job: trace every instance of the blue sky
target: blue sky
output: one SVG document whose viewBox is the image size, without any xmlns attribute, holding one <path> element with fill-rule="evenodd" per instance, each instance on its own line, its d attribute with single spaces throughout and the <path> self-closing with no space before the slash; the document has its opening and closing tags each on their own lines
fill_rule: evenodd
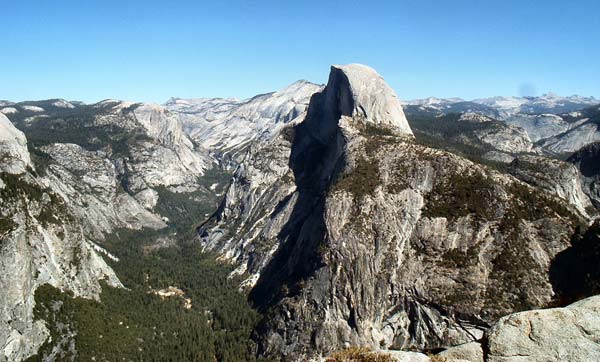
<svg viewBox="0 0 600 362">
<path fill-rule="evenodd" d="M 284 1 L 94 1 L 0 0 L 2 45 L 0 49 L 0 99 L 20 100 L 62 98 L 90 102 L 111 98 L 162 103 L 170 97 L 249 96 L 278 89 L 298 79 L 326 83 L 330 64 L 360 62 L 374 67 L 403 99 L 459 96 L 467 99 L 497 95 L 539 94 L 551 91 L 564 95 L 573 94 L 600 96 L 600 0 L 545 1 L 479 0 L 399 1 Z"/>
</svg>

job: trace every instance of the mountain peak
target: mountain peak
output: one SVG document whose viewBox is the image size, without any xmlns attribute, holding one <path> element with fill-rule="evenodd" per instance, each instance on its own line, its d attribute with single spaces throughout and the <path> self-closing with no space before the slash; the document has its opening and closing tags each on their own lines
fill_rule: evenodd
<svg viewBox="0 0 600 362">
<path fill-rule="evenodd" d="M 303 98 L 308 95 L 310 97 L 312 94 L 321 90 L 323 86 L 304 80 L 298 80 L 283 88 L 277 91 L 272 93 L 272 96 L 276 98 L 280 97 L 292 99 L 295 98 Z"/>
<path fill-rule="evenodd" d="M 348 65 L 333 65 L 331 69 L 327 89 L 334 89 L 328 96 L 337 98 L 339 109 L 342 115 L 362 117 L 366 123 L 372 123 L 376 125 L 392 126 L 402 133 L 413 135 L 404 114 L 400 101 L 393 90 L 373 68 L 360 64 L 350 64 Z"/>
</svg>

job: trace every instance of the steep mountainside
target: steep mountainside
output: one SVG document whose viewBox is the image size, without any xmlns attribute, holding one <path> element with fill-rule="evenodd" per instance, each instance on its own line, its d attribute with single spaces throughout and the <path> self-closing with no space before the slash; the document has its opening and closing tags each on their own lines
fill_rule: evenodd
<svg viewBox="0 0 600 362">
<path fill-rule="evenodd" d="M 215 165 L 219 162 L 226 164 L 231 161 L 224 153 L 230 151 L 240 152 L 254 140 L 261 140 L 276 132 L 306 107 L 309 95 L 322 87 L 306 82 L 297 82 L 281 91 L 238 102 L 233 110 L 209 125 L 204 134 L 196 127 L 198 138 L 194 142 L 184 131 L 183 124 L 203 124 L 205 115 L 219 113 L 217 100 L 209 101 L 211 109 L 189 121 L 182 109 L 171 111 L 162 106 L 109 100 L 90 105 L 56 99 L 52 100 L 3 104 L 1 142 L 3 172 L 25 174 L 17 180 L 2 178 L 3 186 L 29 189 L 31 184 L 48 193 L 51 203 L 58 202 L 70 218 L 60 219 L 53 210 L 43 212 L 42 217 L 51 219 L 61 235 L 51 247 L 36 252 L 20 246 L 12 251 L 11 243 L 16 243 L 13 229 L 22 224 L 15 213 L 40 207 L 35 201 L 23 198 L 21 203 L 3 196 L 6 205 L 11 205 L 2 216 L 3 234 L 3 271 L 9 276 L 16 265 L 8 259 L 27 260 L 32 252 L 37 259 L 61 262 L 52 270 L 56 275 L 37 277 L 39 267 L 20 269 L 21 284 L 12 283 L 10 291 L 2 302 L 3 317 L 0 344 L 7 360 L 19 360 L 36 352 L 45 339 L 38 358 L 87 358 L 90 354 L 109 358 L 97 343 L 81 342 L 92 330 L 76 330 L 79 323 L 104 325 L 102 321 L 82 321 L 81 308 L 122 308 L 116 297 L 131 299 L 168 282 L 181 285 L 190 296 L 203 299 L 192 308 L 214 310 L 215 327 L 224 324 L 243 334 L 253 322 L 242 304 L 228 317 L 221 311 L 238 303 L 241 295 L 217 303 L 215 297 L 206 297 L 203 285 L 209 284 L 222 277 L 221 267 L 212 267 L 206 255 L 195 259 L 180 254 L 196 255 L 193 247 L 184 245 L 192 239 L 192 228 L 212 212 L 227 180 L 228 173 Z M 240 338 L 226 350 L 218 344 L 232 332 L 228 332 L 211 340 L 203 340 L 208 358 L 225 353 L 247 360 L 249 351 L 237 354 L 236 348 L 246 348 L 247 338 Z M 108 286 L 122 286 L 111 267 L 133 292 L 126 296 L 108 289 L 102 293 L 105 305 L 95 306 L 77 297 L 98 298 L 102 290 L 98 281 L 103 273 L 110 273 L 111 280 Z M 45 307 L 34 311 L 34 293 L 43 283 L 74 294 L 75 299 L 59 312 L 50 303 L 64 303 L 65 297 L 44 286 L 35 301 Z M 153 278 L 144 265 L 163 265 L 164 269 L 170 261 L 178 266 L 171 271 L 161 270 Z M 63 340 L 47 339 L 48 334 L 65 333 L 63 325 L 68 322 L 72 331 Z M 208 270 L 201 281 L 188 272 L 198 262 L 198 271 Z M 218 291 L 229 283 L 221 282 L 212 292 L 225 297 L 229 292 Z M 75 281 L 65 284 L 57 273 L 74 276 Z M 191 348 L 185 338 L 198 338 L 191 335 L 180 340 L 185 351 Z M 5 114 L 28 136 L 30 142 L 10 123 Z M 40 238 L 34 233 L 19 229 L 29 238 Z M 39 318 L 55 321 L 45 328 Z M 87 278 L 87 288 L 77 284 L 81 278 Z M 106 257 L 110 267 L 106 265 L 94 249 Z M 142 328 L 131 332 L 140 336 L 146 333 Z M 136 346 L 123 345 L 122 353 Z M 63 237 L 66 229 L 78 229 Z M 28 295 L 24 305 L 20 295 Z M 14 323 L 10 315 L 19 315 Z M 79 249 L 84 250 L 82 262 Z M 210 153 L 199 142 L 210 148 Z M 227 146 L 218 140 L 230 142 Z M 196 333 L 203 328 L 195 326 Z M 81 343 L 88 344 L 83 351 Z"/>
<path fill-rule="evenodd" d="M 511 125 L 523 128 L 527 133 L 533 142 L 548 138 L 563 133 L 577 125 L 566 121 L 560 116 L 552 114 L 541 114 L 537 115 L 525 114 L 517 114 L 508 118 L 506 122 Z"/>
<path fill-rule="evenodd" d="M 541 188 L 550 193 L 562 199 L 577 209 L 579 213 L 591 219 L 598 214 L 593 205 L 586 188 L 586 182 L 582 179 L 582 175 L 579 169 L 568 162 L 539 156 L 527 155 L 519 155 L 510 165 L 509 172 L 519 179 L 531 185 Z"/>
<path fill-rule="evenodd" d="M 192 360 L 219 359 L 223 361 L 253 360 L 248 337 L 242 337 L 253 324 L 254 316 L 222 272 L 228 268 L 213 265 L 212 256 L 198 254 L 194 245 L 189 245 L 194 227 L 213 211 L 227 181 L 229 173 L 216 166 L 218 162 L 226 165 L 232 160 L 225 152 L 241 152 L 252 142 L 268 138 L 305 109 L 311 94 L 323 87 L 304 82 L 297 82 L 281 91 L 238 102 L 232 111 L 208 126 L 203 134 L 196 126 L 197 141 L 193 141 L 184 130 L 182 120 L 202 125 L 204 115 L 217 112 L 217 100 L 211 101 L 211 110 L 190 115 L 177 109 L 172 112 L 161 106 L 108 100 L 90 105 L 61 100 L 3 103 L 0 147 L 3 173 L 19 173 L 18 180 L 3 175 L 3 186 L 27 189 L 15 195 L 29 192 L 36 184 L 35 197 L 49 197 L 50 206 L 56 203 L 68 217 L 60 218 L 42 208 L 41 218 L 50 218 L 61 236 L 49 248 L 12 246 L 19 241 L 12 230 L 22 224 L 16 213 L 39 208 L 38 203 L 25 197 L 21 203 L 3 196 L 6 216 L 2 214 L 4 285 L 10 285 L 10 291 L 1 302 L 3 316 L 0 343 L 5 354 L 0 360 L 20 360 L 40 350 L 33 360 L 90 358 L 112 358 L 113 354 L 142 358 L 147 353 L 159 360 L 170 351 L 165 345 L 174 342 L 165 337 L 139 350 L 126 339 L 116 340 L 110 318 L 136 320 L 139 316 L 122 304 L 122 300 L 131 300 L 130 305 L 154 313 L 150 306 L 171 314 L 174 320 L 139 320 L 130 335 L 146 338 L 149 332 L 142 326 L 154 323 L 170 330 L 182 318 L 189 319 L 191 332 L 179 337 L 179 352 Z M 173 285 L 182 286 L 193 308 L 202 316 L 190 318 L 180 313 L 178 303 L 163 305 L 156 301 L 139 306 L 145 294 Z M 43 264 L 45 259 L 57 263 L 50 276 L 40 272 L 45 266 L 20 269 L 19 284 L 11 281 L 9 275 L 19 264 L 8 260 L 28 260 L 34 255 L 35 263 Z M 108 351 L 97 339 L 92 343 L 85 338 L 94 332 L 93 328 L 105 329 L 106 340 L 115 342 L 115 351 Z M 107 320 L 90 320 L 84 310 L 96 309 L 114 308 Z M 198 333 L 206 333 L 208 314 L 215 328 L 226 328 L 226 332 L 215 331 L 215 337 L 198 339 Z M 111 286 L 122 286 L 113 269 L 131 292 L 114 291 Z M 97 280 L 104 274 L 110 275 L 110 282 L 101 289 Z M 28 136 L 29 143 L 4 115 L 4 113 Z M 41 238 L 35 233 L 17 228 L 30 239 Z M 62 275 L 78 275 L 66 285 Z M 85 301 L 102 295 L 102 304 Z M 27 295 L 26 304 L 20 304 L 21 295 Z M 60 289 L 71 294 L 74 298 L 60 294 Z M 109 267 L 97 252 L 105 256 Z M 198 355 L 194 346 L 204 351 Z M 44 328 L 42 319 L 48 322 Z"/>
<path fill-rule="evenodd" d="M 590 198 L 596 207 L 600 209 L 600 142 L 596 142 L 585 146 L 568 158 L 568 162 L 572 163 L 579 169 L 584 191 Z"/>
<path fill-rule="evenodd" d="M 600 357 L 600 346 L 597 341 L 597 337 L 600 333 L 600 297 L 596 296 L 585 299 L 562 308 L 554 308 L 521 312 L 503 317 L 490 328 L 481 342 L 470 342 L 447 349 L 437 354 L 401 351 L 374 351 L 367 348 L 351 348 L 336 352 L 325 361 L 331 362 L 354 360 L 393 362 L 539 362 L 559 361 L 580 362 L 597 361 Z"/>
<path fill-rule="evenodd" d="M 8 116 L 12 122 L 28 136 L 29 142 L 38 147 L 56 143 L 74 143 L 89 151 L 102 151 L 117 164 L 123 177 L 123 184 L 135 193 L 160 185 L 168 186 L 197 187 L 196 177 L 212 166 L 212 161 L 205 151 L 195 146 L 183 130 L 181 124 L 175 115 L 169 113 L 159 106 L 107 100 L 93 105 L 81 105 L 67 108 L 56 106 L 57 101 L 32 102 L 17 105 L 18 112 Z M 36 107 L 40 110 L 32 111 L 30 107 Z"/>
<path fill-rule="evenodd" d="M 518 129 L 528 137 L 528 141 L 536 143 L 535 149 L 549 154 L 562 156 L 573 152 L 587 144 L 598 140 L 597 119 L 599 101 L 592 97 L 588 98 L 574 96 L 570 97 L 560 97 L 553 95 L 548 96 L 519 98 L 513 97 L 497 97 L 466 102 L 461 100 L 451 99 L 431 99 L 410 101 L 405 108 L 409 120 L 417 122 L 415 125 L 419 131 L 428 133 L 439 128 L 448 128 L 448 125 L 436 123 L 448 123 L 436 121 L 456 120 L 457 114 L 477 114 L 481 117 L 491 118 L 507 125 L 514 130 Z M 523 152 L 524 149 L 507 144 L 502 152 L 515 153 Z M 466 138 L 463 143 L 469 143 L 469 127 L 464 128 Z M 430 132 L 420 127 L 423 120 L 428 123 Z M 458 126 L 455 130 L 459 133 L 463 132 L 463 127 Z M 509 132 L 502 132 L 510 139 Z"/>
<path fill-rule="evenodd" d="M 9 115 L 32 141 L 28 142 L 3 114 L 0 144 L 2 218 L 0 264 L 3 271 L 0 284 L 5 292 L 0 299 L 1 317 L 0 326 L 0 361 L 19 361 L 36 353 L 31 360 L 88 360 L 92 357 L 111 360 L 115 355 L 143 359 L 150 355 L 163 361 L 166 353 L 173 353 L 173 343 L 180 344 L 177 351 L 193 360 L 204 360 L 231 353 L 230 361 L 248 360 L 248 338 L 241 338 L 225 347 L 222 341 L 237 333 L 248 334 L 254 315 L 227 279 L 227 269 L 216 265 L 194 247 L 180 244 L 192 239 L 195 224 L 211 213 L 228 175 L 212 167 L 213 160 L 184 135 L 179 119 L 158 106 L 107 101 L 98 104 L 65 106 L 63 102 L 45 101 L 13 105 L 17 111 Z M 163 301 L 148 294 L 173 285 L 182 286 L 192 302 L 192 312 L 184 312 L 177 300 Z M 187 323 L 190 333 L 177 333 L 177 340 L 154 336 L 151 327 L 170 330 L 183 320 Z M 226 326 L 228 332 L 198 339 L 198 335 L 212 335 L 206 316 L 207 310 L 214 312 L 212 320 L 216 327 Z M 125 336 L 118 326 L 118 319 L 135 323 Z M 172 319 L 155 318 L 157 310 Z M 123 281 L 128 291 L 115 290 Z M 89 337 L 104 334 L 104 340 Z M 227 300 L 217 302 L 215 294 Z"/>
<path fill-rule="evenodd" d="M 595 142 L 600 141 L 600 106 L 593 107 L 584 109 L 580 111 L 567 114 L 562 116 L 564 120 L 570 124 L 570 128 L 566 131 L 562 133 L 546 139 L 539 141 L 541 146 L 558 155 L 563 155 L 573 153 L 586 145 Z"/>
<path fill-rule="evenodd" d="M 247 100 L 240 101 L 232 99 L 172 99 L 166 104 L 166 108 L 180 117 L 186 130 L 195 142 L 217 154 L 219 158 L 232 159 L 238 163 L 243 156 L 245 148 L 252 142 L 259 142 L 269 139 L 280 130 L 280 128 L 304 111 L 312 94 L 320 90 L 322 86 L 305 81 L 298 81 L 277 92 L 259 95 Z"/>
<path fill-rule="evenodd" d="M 584 219 L 565 202 L 540 189 L 447 152 L 416 144 L 396 96 L 372 69 L 353 65 L 333 68 L 326 88 L 313 96 L 304 120 L 284 129 L 270 143 L 250 150 L 247 160 L 241 164 L 218 212 L 200 230 L 201 241 L 207 249 L 215 250 L 238 265 L 237 273 L 247 272 L 245 286 L 252 287 L 250 297 L 265 317 L 256 331 L 260 354 L 271 360 L 289 360 L 326 353 L 350 345 L 370 345 L 376 348 L 435 349 L 478 339 L 496 318 L 514 311 L 548 305 L 554 294 L 547 271 L 554 256 L 568 247 L 571 235 Z"/>
<path fill-rule="evenodd" d="M 41 285 L 47 283 L 55 287 L 72 291 L 77 296 L 98 298 L 101 290 L 99 280 L 106 280 L 112 287 L 121 285 L 114 273 L 98 253 L 107 253 L 93 241 L 93 233 L 88 232 L 97 226 L 73 200 L 73 193 L 68 194 L 69 185 L 59 178 L 48 177 L 40 178 L 30 161 L 25 136 L 12 125 L 5 116 L 0 115 L 0 158 L 3 162 L 0 177 L 0 202 L 2 206 L 0 230 L 1 241 L 0 248 L 0 287 L 3 291 L 0 296 L 0 361 L 18 361 L 36 352 L 50 334 L 42 320 L 34 321 L 33 308 L 34 304 L 34 291 Z M 137 215 L 131 215 L 132 223 Z M 133 210 L 124 210 L 127 214 Z"/>
<path fill-rule="evenodd" d="M 510 163 L 516 155 L 524 153 L 541 153 L 540 149 L 534 145 L 525 131 L 519 127 L 512 126 L 479 113 L 455 113 L 433 117 L 419 112 L 407 111 L 407 118 L 419 142 L 433 147 L 447 149 L 480 162 L 490 161 L 494 163 Z"/>
<path fill-rule="evenodd" d="M 500 97 L 471 101 L 433 98 L 402 103 L 380 75 L 369 67 L 356 64 L 332 67 L 326 87 L 300 80 L 281 90 L 247 99 L 170 99 L 165 106 L 109 100 L 90 105 L 59 99 L 14 103 L 0 100 L 0 289 L 0 361 L 110 361 L 115 360 L 244 362 L 314 360 L 331 355 L 327 361 L 337 361 L 353 354 L 402 361 L 495 362 L 525 359 L 543 362 L 570 358 L 579 362 L 598 352 L 598 299 L 593 297 L 568 307 L 518 313 L 529 309 L 565 305 L 600 293 L 600 247 L 598 147 L 596 140 L 599 100 L 580 97 Z M 584 146 L 564 162 L 568 151 Z"/>
</svg>

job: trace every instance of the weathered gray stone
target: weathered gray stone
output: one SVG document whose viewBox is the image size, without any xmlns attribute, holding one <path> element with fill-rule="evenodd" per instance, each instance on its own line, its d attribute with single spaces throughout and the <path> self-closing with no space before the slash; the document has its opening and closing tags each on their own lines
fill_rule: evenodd
<svg viewBox="0 0 600 362">
<path fill-rule="evenodd" d="M 520 155 L 511 163 L 511 172 L 520 179 L 530 184 L 540 187 L 549 192 L 561 198 L 573 206 L 583 215 L 589 218 L 594 216 L 591 200 L 584 191 L 582 176 L 579 170 L 573 165 L 568 162 L 539 156 L 525 155 Z"/>
<path fill-rule="evenodd" d="M 268 316 L 259 327 L 259 353 L 271 360 L 286 361 L 327 354 L 349 345 L 368 345 L 376 349 L 430 349 L 457 345 L 481 339 L 485 329 L 498 318 L 513 311 L 546 305 L 554 296 L 547 272 L 550 262 L 555 255 L 569 246 L 569 239 L 581 217 L 568 211 L 541 209 L 532 214 L 531 193 L 540 193 L 560 206 L 565 203 L 506 174 L 502 174 L 447 152 L 414 144 L 411 135 L 392 122 L 370 122 L 359 98 L 352 98 L 352 74 L 341 73 L 344 68 L 334 67 L 326 88 L 313 96 L 305 118 L 282 132 L 266 145 L 255 145 L 239 168 L 220 210 L 202 229 L 201 240 L 208 249 L 219 251 L 238 267 L 237 273 L 248 273 L 244 286 L 252 288 L 250 297 Z M 470 187 L 465 193 L 454 191 Z M 480 195 L 471 200 L 468 195 Z"/>
<path fill-rule="evenodd" d="M 398 351 L 382 351 L 380 352 L 388 354 L 398 362 L 430 362 L 430 358 L 426 355 L 421 353 L 414 352 Z"/>
<path fill-rule="evenodd" d="M 584 192 L 588 195 L 597 209 L 600 209 L 600 142 L 596 142 L 584 147 L 570 157 L 567 161 L 575 165 L 579 171 L 579 173 Z"/>
<path fill-rule="evenodd" d="M 472 342 L 464 344 L 458 346 L 452 347 L 436 355 L 445 362 L 456 362 L 460 361 L 475 362 L 484 362 L 484 356 L 482 347 L 480 343 L 476 342 Z"/>
<path fill-rule="evenodd" d="M 561 362 L 565 361 L 576 362 L 600 361 L 600 296 L 595 296 L 578 302 L 564 308 L 557 308 L 541 310 L 534 310 L 514 314 L 501 318 L 486 335 L 489 342 L 489 351 L 486 362 Z"/>
<path fill-rule="evenodd" d="M 16 128 L 4 114 L 0 113 L 0 171 L 15 174 L 19 174 L 25 172 L 26 167 L 31 166 L 30 156 L 27 150 L 27 141 L 24 134 Z"/>
</svg>

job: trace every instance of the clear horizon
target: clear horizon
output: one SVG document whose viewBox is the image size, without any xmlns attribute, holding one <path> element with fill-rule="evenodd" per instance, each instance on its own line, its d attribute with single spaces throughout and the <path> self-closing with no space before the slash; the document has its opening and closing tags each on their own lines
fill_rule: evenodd
<svg viewBox="0 0 600 362">
<path fill-rule="evenodd" d="M 152 103 L 162 105 L 166 103 L 171 99 L 186 99 L 217 98 L 221 98 L 225 99 L 229 98 L 241 100 L 245 100 L 261 94 L 269 93 L 273 93 L 281 89 L 279 89 L 267 92 L 258 93 L 245 98 L 235 97 L 178 97 L 174 96 L 158 102 L 129 99 L 108 98 L 96 100 L 89 102 L 83 101 L 79 99 L 68 99 L 57 97 L 34 99 L 27 99 L 15 100 L 0 98 L 0 101 L 5 101 L 17 104 L 19 103 L 36 102 L 58 99 L 70 102 L 82 102 L 85 104 L 94 104 L 109 100 L 121 101 L 125 102 Z M 532 96 L 510 95 L 494 96 L 466 99 L 459 97 L 441 97 L 431 96 L 420 98 L 402 99 L 404 98 L 399 97 L 401 101 L 406 102 L 422 100 L 429 98 L 447 99 L 458 98 L 464 101 L 473 101 L 477 99 L 483 99 L 497 97 L 539 97 L 549 95 L 548 93 L 543 93 Z M 587 96 L 576 94 L 557 94 L 553 92 L 549 92 L 555 95 L 562 97 L 578 96 L 597 99 L 600 104 L 600 97 L 592 96 Z M 317 84 L 326 85 L 320 83 L 310 82 Z"/>
<path fill-rule="evenodd" d="M 165 103 L 170 97 L 183 98 L 226 97 L 245 98 L 277 90 L 302 78 L 318 84 L 326 82 L 330 64 L 362 63 L 371 66 L 382 75 L 402 100 L 457 97 L 467 100 L 497 96 L 533 96 L 551 92 L 564 96 L 574 95 L 600 97 L 600 43 L 600 3 L 589 0 L 564 1 L 552 0 L 537 5 L 513 0 L 493 3 L 469 0 L 439 1 L 372 1 L 367 4 L 356 1 L 251 2 L 241 0 L 218 3 L 181 1 L 174 4 L 152 1 L 129 1 L 125 4 L 113 0 L 80 3 L 71 0 L 52 2 L 11 2 L 3 5 L 5 23 L 2 30 L 5 41 L 0 59 L 0 98 L 15 102 L 58 98 L 94 103 L 108 98 L 140 102 Z"/>
</svg>

